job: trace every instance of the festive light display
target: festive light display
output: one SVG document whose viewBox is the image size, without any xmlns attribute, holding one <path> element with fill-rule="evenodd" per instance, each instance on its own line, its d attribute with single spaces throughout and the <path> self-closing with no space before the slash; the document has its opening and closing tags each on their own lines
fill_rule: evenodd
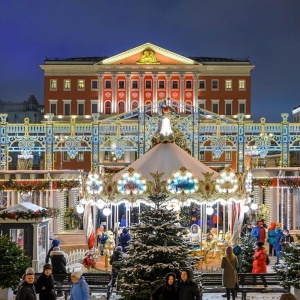
<svg viewBox="0 0 300 300">
<path fill-rule="evenodd" d="M 103 190 L 103 182 L 100 178 L 99 174 L 92 172 L 91 171 L 88 175 L 88 177 L 86 183 L 86 188 L 88 193 L 92 195 L 96 194 L 100 194 Z"/>
<path fill-rule="evenodd" d="M 175 194 L 182 194 L 180 193 L 188 194 L 195 193 L 198 189 L 198 181 L 197 179 L 193 177 L 192 173 L 187 171 L 186 172 L 176 171 L 167 181 L 167 189 L 170 193 Z"/>
<path fill-rule="evenodd" d="M 238 181 L 236 177 L 234 172 L 225 169 L 221 172 L 220 176 L 221 177 L 216 179 L 216 189 L 219 193 L 230 194 L 234 193 L 237 191 L 238 187 Z"/>
<path fill-rule="evenodd" d="M 117 185 L 117 190 L 122 194 L 128 195 L 132 195 L 143 194 L 147 190 L 146 181 L 146 180 L 142 178 L 141 174 L 138 172 L 129 172 L 131 171 L 127 172 L 122 175 L 122 179 L 118 180 Z"/>
</svg>

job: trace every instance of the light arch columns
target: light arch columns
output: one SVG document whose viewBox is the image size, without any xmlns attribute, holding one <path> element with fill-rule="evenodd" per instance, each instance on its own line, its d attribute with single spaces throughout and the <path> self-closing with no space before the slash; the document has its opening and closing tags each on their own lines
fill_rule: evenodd
<svg viewBox="0 0 300 300">
<path fill-rule="evenodd" d="M 153 104 L 152 111 L 153 113 L 157 113 L 157 109 L 158 105 L 157 100 L 157 82 L 158 76 L 155 72 L 155 74 L 153 74 Z"/>
<path fill-rule="evenodd" d="M 245 159 L 244 161 L 245 153 L 245 148 L 246 144 L 244 140 L 244 114 L 238 114 L 238 132 L 237 151 L 237 172 L 239 173 L 243 173 L 245 168 Z"/>
<path fill-rule="evenodd" d="M 289 165 L 289 125 L 288 118 L 289 114 L 288 113 L 285 113 L 281 114 L 283 120 L 281 124 L 282 124 L 282 135 L 281 139 L 282 141 L 281 160 L 281 167 L 288 167 Z"/>
<path fill-rule="evenodd" d="M 92 128 L 92 149 L 91 158 L 92 156 L 91 163 L 91 169 L 95 171 L 99 163 L 99 119 L 100 115 L 98 114 L 93 114 L 92 117 L 93 117 Z"/>
<path fill-rule="evenodd" d="M 53 143 L 55 142 L 54 139 L 54 124 L 53 120 L 54 114 L 47 114 L 46 131 L 46 138 L 45 149 L 46 153 L 45 162 L 45 169 L 48 170 L 52 170 L 53 168 Z"/>
<path fill-rule="evenodd" d="M 6 119 L 8 115 L 9 114 L 0 114 L 0 120 L 1 118 L 0 127 L 0 169 L 2 170 L 6 170 L 8 169 L 7 156 L 7 149 L 6 138 L 7 124 Z"/>
</svg>

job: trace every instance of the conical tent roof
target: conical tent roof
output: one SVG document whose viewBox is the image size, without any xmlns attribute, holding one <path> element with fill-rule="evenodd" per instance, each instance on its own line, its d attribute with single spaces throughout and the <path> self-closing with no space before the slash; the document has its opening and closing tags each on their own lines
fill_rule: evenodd
<svg viewBox="0 0 300 300">
<path fill-rule="evenodd" d="M 192 172 L 195 177 L 200 180 L 206 180 L 202 173 L 213 173 L 210 179 L 212 180 L 219 176 L 219 173 L 210 168 L 199 161 L 178 146 L 174 143 L 162 143 L 157 145 L 151 149 L 141 157 L 121 171 L 119 172 L 113 177 L 113 181 L 119 180 L 124 172 L 126 172 L 129 168 L 133 168 L 135 171 L 139 171 L 143 177 L 153 182 L 153 178 L 149 173 L 164 173 L 160 180 L 164 180 L 170 177 L 174 170 L 178 170 L 182 167 L 184 167 Z"/>
</svg>

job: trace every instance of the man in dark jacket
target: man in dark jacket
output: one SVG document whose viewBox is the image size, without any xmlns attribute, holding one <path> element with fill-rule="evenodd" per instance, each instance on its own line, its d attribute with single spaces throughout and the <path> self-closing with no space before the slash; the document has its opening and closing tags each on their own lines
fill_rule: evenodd
<svg viewBox="0 0 300 300">
<path fill-rule="evenodd" d="M 36 294 L 34 286 L 34 282 L 35 278 L 34 273 L 32 273 L 26 272 L 25 278 L 22 282 L 18 288 L 17 297 L 16 295 L 16 300 L 37 300 Z"/>
<path fill-rule="evenodd" d="M 54 274 L 67 273 L 66 268 L 66 262 L 65 253 L 58 247 L 54 247 L 53 251 L 51 251 L 50 256 L 52 268 L 52 273 Z"/>
<path fill-rule="evenodd" d="M 120 245 L 122 248 L 124 253 L 126 253 L 126 247 L 130 246 L 129 245 L 129 241 L 131 240 L 131 237 L 129 233 L 128 234 L 128 230 L 127 228 L 123 228 L 122 233 L 120 235 L 119 239 Z"/>
<path fill-rule="evenodd" d="M 54 279 L 52 274 L 52 266 L 49 264 L 45 264 L 43 267 L 43 273 L 40 275 L 35 284 L 36 291 L 39 295 L 39 299 L 42 300 L 55 300 L 56 296 L 54 288 Z"/>
<path fill-rule="evenodd" d="M 181 273 L 181 278 L 179 282 L 179 300 L 200 300 L 200 292 L 197 284 L 193 281 L 192 282 L 192 277 L 191 270 L 182 270 Z"/>
<path fill-rule="evenodd" d="M 283 234 L 281 238 L 280 239 L 279 244 L 280 242 L 281 250 L 282 252 L 286 252 L 287 250 L 287 246 L 294 242 L 294 238 L 289 234 L 289 230 L 285 229 L 284 231 L 283 229 Z"/>
</svg>

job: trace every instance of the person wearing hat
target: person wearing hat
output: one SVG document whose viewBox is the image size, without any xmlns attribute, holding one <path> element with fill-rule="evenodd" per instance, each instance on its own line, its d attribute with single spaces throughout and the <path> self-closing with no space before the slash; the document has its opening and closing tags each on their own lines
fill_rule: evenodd
<svg viewBox="0 0 300 300">
<path fill-rule="evenodd" d="M 34 271 L 33 268 L 27 268 L 24 279 L 20 284 L 18 287 L 17 292 L 16 299 L 19 300 L 35 300 L 37 299 L 34 285 L 35 277 Z"/>
<path fill-rule="evenodd" d="M 60 242 L 59 240 L 55 239 L 52 241 L 52 245 L 49 250 L 46 257 L 45 262 L 45 263 L 49 263 L 50 257 L 50 255 L 54 248 L 59 246 Z"/>
<path fill-rule="evenodd" d="M 124 227 L 126 228 L 123 228 L 122 233 L 120 235 L 119 239 L 120 245 L 122 248 L 124 253 L 126 253 L 126 249 L 129 245 L 129 241 L 131 240 L 131 236 L 130 236 L 128 228 Z"/>
<path fill-rule="evenodd" d="M 72 286 L 70 294 L 70 300 L 88 300 L 90 296 L 89 286 L 82 275 L 81 271 L 76 271 L 71 274 L 71 276 Z"/>
<path fill-rule="evenodd" d="M 39 294 L 39 299 L 42 300 L 55 300 L 56 296 L 54 286 L 54 279 L 52 273 L 52 266 L 49 264 L 45 264 L 43 267 L 43 272 L 37 280 L 35 285 L 36 291 L 36 293 Z"/>
</svg>

